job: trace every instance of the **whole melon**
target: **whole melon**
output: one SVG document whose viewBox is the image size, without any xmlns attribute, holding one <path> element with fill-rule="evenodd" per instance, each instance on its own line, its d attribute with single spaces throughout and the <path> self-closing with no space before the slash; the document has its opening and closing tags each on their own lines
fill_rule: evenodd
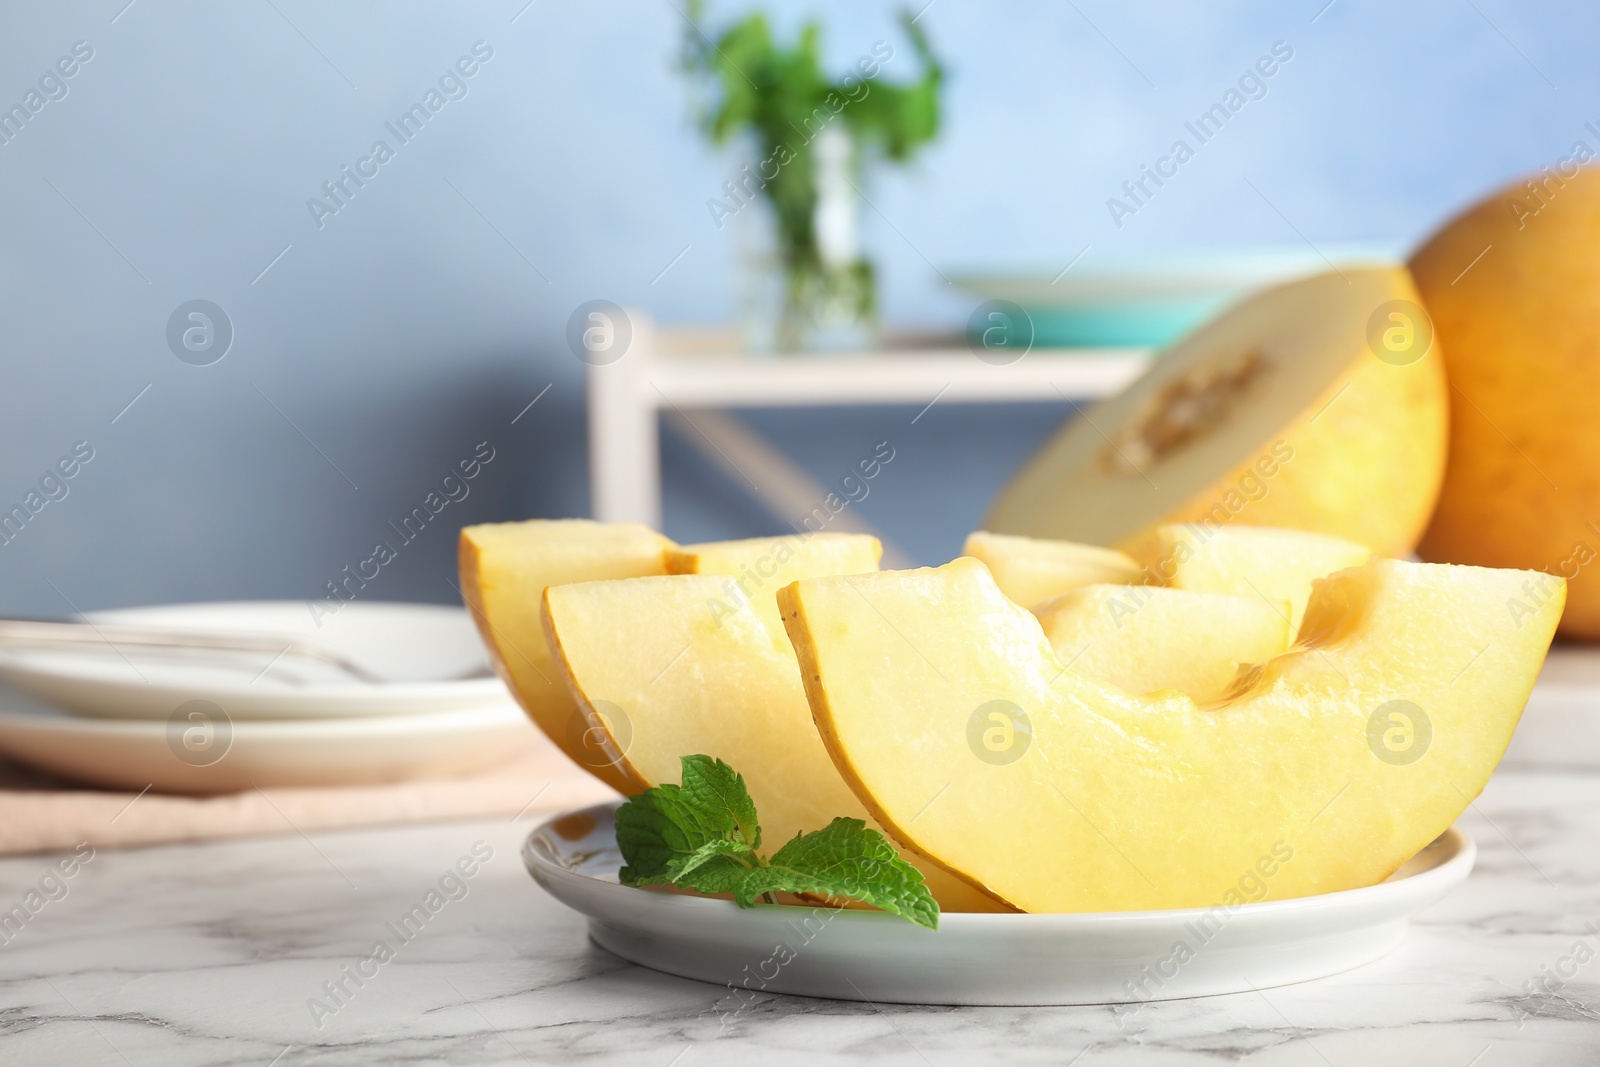
<svg viewBox="0 0 1600 1067">
<path fill-rule="evenodd" d="M 1600 488 L 1600 185 L 1600 172 L 1571 165 L 1544 171 L 1496 192 L 1446 224 L 1415 253 L 1410 265 L 1445 358 L 1451 400 L 1448 462 L 1438 507 L 1418 549 L 1425 560 L 1541 570 L 1569 580 L 1567 605 L 1559 630 L 1568 637 L 1600 638 Z M 1559 583 L 1534 581 L 1509 611 L 1531 611 Z"/>
</svg>

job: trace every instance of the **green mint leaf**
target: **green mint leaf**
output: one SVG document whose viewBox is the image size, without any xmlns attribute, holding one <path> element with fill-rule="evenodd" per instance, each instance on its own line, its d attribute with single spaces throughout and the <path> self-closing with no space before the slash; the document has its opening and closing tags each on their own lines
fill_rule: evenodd
<svg viewBox="0 0 1600 1067">
<path fill-rule="evenodd" d="M 753 851 L 735 842 L 720 839 L 708 842 L 695 852 L 672 860 L 663 873 L 665 882 L 698 889 L 705 892 L 730 892 L 746 871 L 760 862 Z M 706 889 L 701 885 L 706 882 L 716 882 L 720 888 Z"/>
<path fill-rule="evenodd" d="M 625 861 L 618 878 L 626 885 L 675 884 L 705 892 L 728 892 L 745 870 L 759 862 L 753 855 L 761 840 L 756 810 L 740 776 L 722 761 L 699 755 L 682 758 L 682 785 L 665 784 L 640 793 L 618 809 L 616 816 L 617 840 Z"/>
<path fill-rule="evenodd" d="M 768 860 L 757 854 L 762 839 L 756 809 L 741 776 L 722 761 L 703 755 L 682 757 L 682 784 L 662 784 L 632 797 L 616 810 L 616 836 L 625 864 L 619 872 L 619 881 L 630 886 L 671 885 L 706 893 L 731 893 L 740 907 L 753 907 L 758 899 L 780 891 L 859 900 L 933 930 L 937 928 L 939 910 L 919 871 L 901 859 L 890 841 L 859 819 L 837 818 L 824 829 L 796 836 Z"/>
<path fill-rule="evenodd" d="M 826 828 L 797 836 L 772 855 L 770 863 L 747 871 L 734 891 L 737 904 L 750 908 L 761 894 L 777 891 L 804 892 L 857 899 L 930 929 L 937 929 L 939 910 L 919 871 L 902 859 L 886 838 L 859 819 L 836 818 Z"/>
<path fill-rule="evenodd" d="M 710 894 L 735 892 L 746 874 L 760 861 L 753 852 L 741 845 L 727 840 L 712 840 L 693 853 L 673 859 L 660 874 L 652 877 L 637 877 L 630 868 L 624 868 L 625 874 L 619 878 L 626 885 L 672 885 Z"/>
<path fill-rule="evenodd" d="M 755 805 L 747 790 L 742 776 L 720 760 L 702 754 L 681 758 L 682 792 L 686 799 L 707 814 L 707 818 L 716 820 L 717 825 L 730 827 L 726 832 L 737 833 L 736 838 L 753 851 L 761 846 L 761 834 Z"/>
</svg>

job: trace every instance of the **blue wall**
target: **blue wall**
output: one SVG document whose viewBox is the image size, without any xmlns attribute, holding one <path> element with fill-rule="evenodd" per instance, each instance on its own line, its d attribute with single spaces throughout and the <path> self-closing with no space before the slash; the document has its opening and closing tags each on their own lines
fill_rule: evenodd
<svg viewBox="0 0 1600 1067">
<path fill-rule="evenodd" d="M 683 26 L 673 0 L 522 0 L 453 4 L 97 0 L 84 4 L 11 3 L 0 43 L 0 107 L 20 102 L 79 40 L 94 51 L 0 150 L 0 508 L 19 502 L 79 440 L 95 453 L 0 553 L 0 610 L 37 613 L 180 599 L 313 596 L 487 439 L 496 457 L 373 584 L 377 598 L 449 599 L 454 528 L 467 521 L 587 511 L 581 368 L 561 341 L 569 311 L 594 297 L 646 308 L 665 321 L 714 321 L 730 315 L 730 230 L 717 231 L 705 205 L 740 159 L 705 147 L 686 119 L 686 91 L 671 67 Z M 935 0 L 921 19 L 950 66 L 946 134 L 913 168 L 874 181 L 864 240 L 879 260 L 888 320 L 917 327 L 959 324 L 973 305 L 933 269 L 1022 264 L 1057 270 L 1088 243 L 1091 256 L 1181 244 L 1414 239 L 1485 188 L 1562 154 L 1600 112 L 1600 69 L 1592 62 L 1600 10 L 1582 5 L 1336 3 L 1041 3 Z M 949 556 L 1004 474 L 1063 417 L 1056 407 L 1006 411 L 939 406 L 913 428 L 901 409 L 768 414 L 757 425 L 825 479 L 877 438 L 894 440 L 898 457 L 861 510 L 917 557 Z M 1255 101 L 1119 230 L 1104 202 L 1278 40 L 1295 52 Z M 687 538 L 764 533 L 777 524 L 669 438 L 667 532 Z M 493 51 L 430 122 L 319 228 L 306 203 L 371 145 L 479 40 Z M 194 298 L 221 305 L 236 333 L 225 359 L 201 368 L 178 360 L 165 340 L 169 315 Z M 840 67 L 895 32 L 890 7 L 835 3 L 817 6 Z M 779 22 L 792 27 L 801 5 L 779 4 Z M 548 384 L 550 392 L 513 426 L 510 420 Z M 691 250 L 655 284 L 651 281 L 686 244 Z"/>
</svg>

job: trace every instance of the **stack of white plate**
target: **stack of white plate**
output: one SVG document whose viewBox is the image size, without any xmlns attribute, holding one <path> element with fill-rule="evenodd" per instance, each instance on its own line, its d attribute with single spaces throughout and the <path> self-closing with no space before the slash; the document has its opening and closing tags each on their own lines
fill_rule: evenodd
<svg viewBox="0 0 1600 1067">
<path fill-rule="evenodd" d="M 285 641 L 312 642 L 357 664 L 380 681 L 364 680 L 334 666 L 290 654 L 209 651 L 184 654 L 119 645 L 72 648 L 14 646 L 0 649 L 0 756 L 87 784 L 111 788 L 200 794 L 231 792 L 255 787 L 363 784 L 460 774 L 502 762 L 526 750 L 533 728 L 490 668 L 469 616 L 460 608 L 431 605 L 351 602 L 318 619 L 299 601 L 191 604 L 92 613 L 84 619 L 99 626 L 145 626 L 193 633 L 282 635 Z"/>
</svg>

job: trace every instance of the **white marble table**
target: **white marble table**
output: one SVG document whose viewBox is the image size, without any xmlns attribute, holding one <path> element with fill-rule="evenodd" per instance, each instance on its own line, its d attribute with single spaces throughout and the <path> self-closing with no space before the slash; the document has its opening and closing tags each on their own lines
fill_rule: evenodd
<svg viewBox="0 0 1600 1067">
<path fill-rule="evenodd" d="M 1600 879 L 1600 774 L 1503 770 L 1461 823 L 1480 845 L 1479 867 L 1462 890 L 1425 914 L 1402 949 L 1372 966 L 1331 979 L 1252 994 L 1122 1008 L 915 1008 L 771 997 L 722 1028 L 717 988 L 626 965 L 588 942 L 580 919 L 543 894 L 523 871 L 516 849 L 534 820 L 392 829 L 99 853 L 68 878 L 45 886 L 53 895 L 21 929 L 0 932 L 0 1064 L 186 1065 L 627 1063 L 651 1066 L 841 1062 L 881 1067 L 986 1062 L 1072 1064 L 1216 1064 L 1487 1067 L 1600 1063 L 1600 957 Z M 390 927 L 477 843 L 493 856 L 435 900 L 440 909 L 402 945 Z M 0 910 L 23 901 L 59 856 L 0 860 Z M 401 946 L 389 962 L 363 964 L 379 939 Z M 1573 976 L 1548 992 L 1526 984 L 1558 969 Z M 341 980 L 350 994 L 339 1003 L 322 986 Z M 343 971 L 348 964 L 371 974 L 359 987 Z"/>
</svg>

